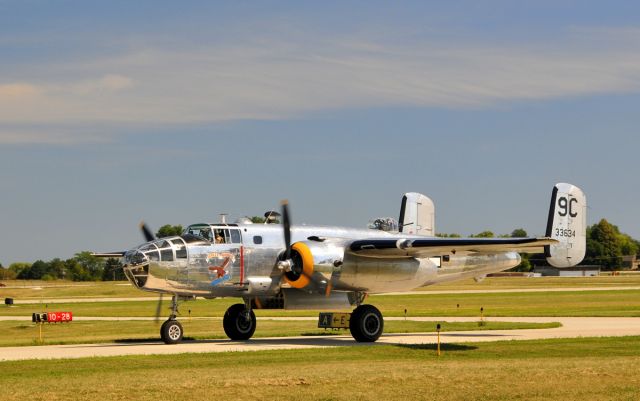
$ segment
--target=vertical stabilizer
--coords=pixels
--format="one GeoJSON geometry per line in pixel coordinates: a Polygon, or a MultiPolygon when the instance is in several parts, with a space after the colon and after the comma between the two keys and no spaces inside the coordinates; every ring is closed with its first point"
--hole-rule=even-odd
{"type": "Polygon", "coordinates": [[[433,201],[426,196],[418,193],[411,192],[403,195],[399,220],[399,231],[409,234],[414,234],[428,236],[435,236],[435,209],[433,201]]]}
{"type": "Polygon", "coordinates": [[[548,263],[555,267],[561,268],[575,266],[584,259],[586,248],[586,216],[587,204],[585,195],[580,188],[571,184],[559,183],[554,186],[552,195],[547,226],[546,236],[558,240],[558,244],[545,247],[545,255],[548,263]]]}

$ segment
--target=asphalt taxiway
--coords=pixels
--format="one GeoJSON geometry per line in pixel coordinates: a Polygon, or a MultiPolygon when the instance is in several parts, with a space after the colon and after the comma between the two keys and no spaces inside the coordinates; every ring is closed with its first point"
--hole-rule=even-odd
{"type": "MultiPolygon", "coordinates": [[[[188,341],[175,345],[166,345],[160,342],[83,344],[16,347],[0,347],[0,361],[36,359],[52,359],[138,355],[194,353],[236,352],[351,346],[404,345],[432,344],[436,342],[436,332],[426,333],[384,334],[376,343],[356,343],[350,335],[264,338],[256,338],[249,341],[240,342],[227,340],[208,340],[188,341]]],[[[560,322],[562,327],[546,329],[508,330],[494,330],[441,333],[441,341],[445,343],[467,343],[491,341],[616,336],[640,335],[640,318],[636,317],[512,317],[508,318],[490,318],[491,321],[542,322],[560,322]]],[[[477,318],[446,317],[411,318],[426,321],[477,321],[477,318]]]]}

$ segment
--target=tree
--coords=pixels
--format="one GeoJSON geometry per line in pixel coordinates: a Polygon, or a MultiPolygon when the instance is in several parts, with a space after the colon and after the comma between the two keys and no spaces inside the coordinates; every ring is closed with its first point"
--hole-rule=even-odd
{"type": "MultiPolygon", "coordinates": [[[[611,224],[606,219],[602,219],[597,223],[587,228],[587,249],[586,253],[585,264],[598,264],[607,269],[613,269],[620,266],[622,262],[621,258],[623,254],[622,250],[623,240],[617,227],[611,224]]],[[[627,243],[628,251],[632,250],[633,247],[627,243]]]]}
{"type": "Polygon", "coordinates": [[[523,229],[521,228],[517,228],[512,231],[510,237],[513,238],[524,238],[528,237],[528,236],[527,232],[523,229]]]}
{"type": "Polygon", "coordinates": [[[183,230],[183,229],[182,225],[173,225],[167,224],[160,227],[160,228],[156,234],[155,234],[157,238],[161,238],[173,236],[178,236],[182,234],[183,230]]]}
{"type": "Polygon", "coordinates": [[[105,263],[102,275],[102,281],[119,281],[126,280],[122,267],[123,267],[119,260],[114,258],[108,258],[105,263]]]}
{"type": "Polygon", "coordinates": [[[250,217],[251,222],[257,224],[262,224],[265,222],[265,218],[260,216],[254,216],[250,217]]]}
{"type": "Polygon", "coordinates": [[[461,238],[461,235],[456,233],[436,233],[435,235],[436,237],[447,238],[461,238]]]}
{"type": "Polygon", "coordinates": [[[42,260],[38,260],[29,267],[21,270],[17,277],[18,279],[37,280],[41,279],[48,271],[48,264],[42,260]]]}
{"type": "Polygon", "coordinates": [[[66,275],[66,278],[75,281],[88,281],[92,279],[88,271],[74,258],[70,258],[64,262],[66,275]]]}
{"type": "Polygon", "coordinates": [[[488,230],[484,231],[474,235],[473,234],[469,237],[476,238],[491,238],[495,237],[494,233],[491,231],[488,230]]]}
{"type": "Polygon", "coordinates": [[[86,272],[82,280],[98,280],[102,277],[102,273],[104,268],[104,262],[99,258],[92,255],[91,252],[84,251],[75,254],[74,258],[77,262],[86,272]]]}
{"type": "Polygon", "coordinates": [[[31,265],[31,264],[23,262],[14,262],[9,266],[8,270],[13,273],[13,275],[17,278],[23,270],[28,269],[30,269],[31,265]]]}

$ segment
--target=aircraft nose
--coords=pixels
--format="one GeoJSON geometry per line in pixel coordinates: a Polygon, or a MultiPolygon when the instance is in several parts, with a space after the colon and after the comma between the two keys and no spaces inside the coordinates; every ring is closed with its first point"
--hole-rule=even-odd
{"type": "Polygon", "coordinates": [[[147,255],[139,249],[134,249],[125,253],[124,258],[123,270],[127,278],[138,288],[143,288],[147,281],[149,274],[149,259],[147,255]]]}

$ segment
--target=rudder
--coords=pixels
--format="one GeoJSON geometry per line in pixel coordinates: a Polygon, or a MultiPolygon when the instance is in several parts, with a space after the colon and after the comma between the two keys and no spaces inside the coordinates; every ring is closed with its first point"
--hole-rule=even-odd
{"type": "Polygon", "coordinates": [[[587,204],[586,197],[581,189],[574,185],[566,183],[557,183],[553,189],[547,225],[546,236],[560,242],[558,244],[545,246],[545,255],[548,263],[557,268],[562,268],[574,266],[580,263],[584,259],[586,248],[586,214],[587,204]]]}
{"type": "Polygon", "coordinates": [[[425,195],[419,193],[411,192],[403,195],[399,220],[399,231],[404,233],[428,236],[435,236],[435,207],[433,201],[425,195]]]}

